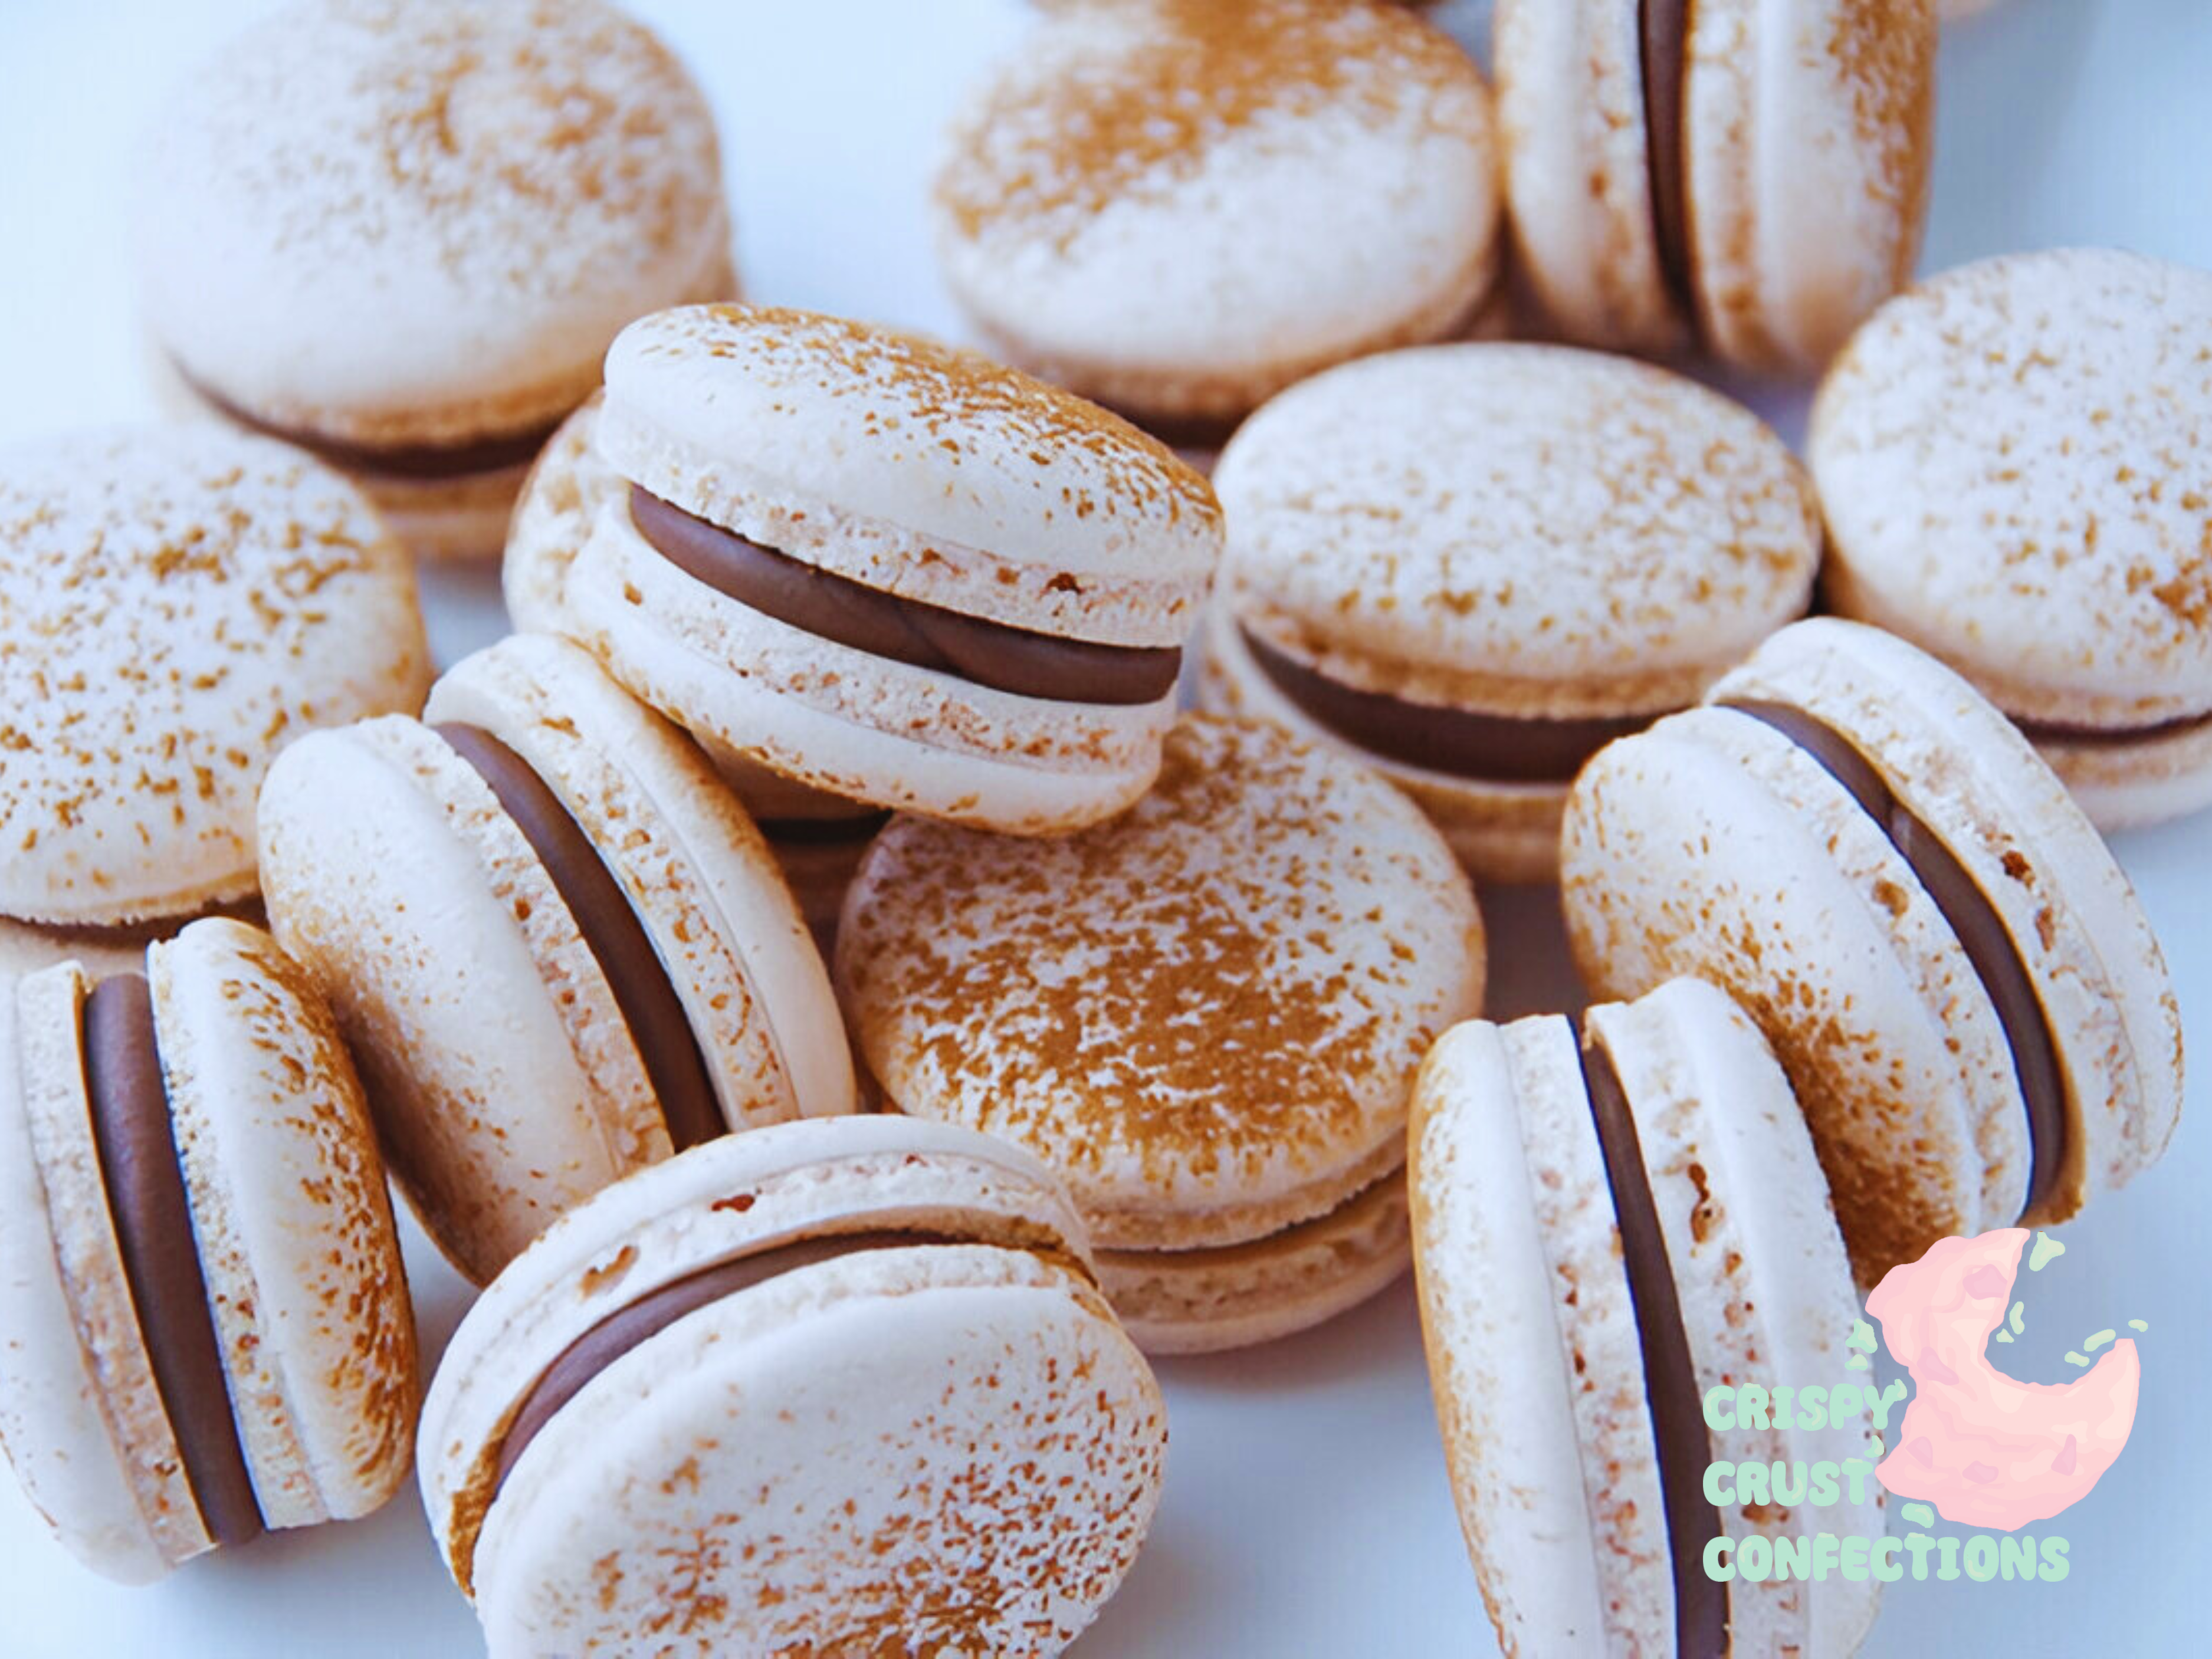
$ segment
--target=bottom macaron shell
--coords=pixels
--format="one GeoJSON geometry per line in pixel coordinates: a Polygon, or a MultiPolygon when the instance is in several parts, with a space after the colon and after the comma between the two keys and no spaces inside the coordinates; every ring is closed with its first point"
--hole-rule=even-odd
{"type": "Polygon", "coordinates": [[[1166,1355],[1214,1352],[1270,1341],[1319,1325],[1376,1295],[1396,1280],[1412,1262],[1406,1186],[1401,1172],[1394,1171],[1328,1214],[1246,1244],[1194,1250],[1102,1251],[1097,1261],[1100,1284],[1132,1338],[1148,1353],[1166,1355]]]}
{"type": "Polygon", "coordinates": [[[489,1512],[473,1557],[475,1595],[493,1659],[564,1652],[613,1655],[926,1652],[1055,1654],[1085,1626],[1130,1566],[1156,1504],[1164,1454],[1164,1414],[1150,1370],[1079,1275],[1021,1252],[925,1246],[879,1251],[791,1273],[683,1320],[596,1377],[530,1443],[489,1512]]]}
{"type": "Polygon", "coordinates": [[[2036,747],[2099,829],[2106,832],[2153,825],[2212,807],[2212,719],[2136,740],[2083,740],[2039,736],[2036,747]]]}
{"type": "Polygon", "coordinates": [[[1378,772],[1413,799],[1436,826],[1463,866],[1479,880],[1510,884],[1547,883],[1557,878],[1559,825],[1567,793],[1566,785],[1489,782],[1409,766],[1366,750],[1316,722],[1283,695],[1257,666],[1227,604],[1218,600],[1208,607],[1204,629],[1206,646],[1199,682],[1197,704],[1210,712],[1264,720],[1378,772]]]}
{"type": "Polygon", "coordinates": [[[449,478],[416,478],[355,471],[349,475],[369,498],[387,526],[417,557],[437,562],[495,561],[501,551],[511,515],[529,471],[528,463],[520,464],[449,478]]]}

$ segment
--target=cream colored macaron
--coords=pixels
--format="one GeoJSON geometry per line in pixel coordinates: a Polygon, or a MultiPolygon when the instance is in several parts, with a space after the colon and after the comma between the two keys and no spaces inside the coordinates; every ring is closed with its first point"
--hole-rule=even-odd
{"type": "Polygon", "coordinates": [[[361,1086],[319,988],[258,929],[218,918],[198,921],[111,975],[67,961],[0,986],[0,1438],[27,1496],[60,1541],[92,1569],[125,1583],[146,1583],[203,1553],[282,1529],[367,1515],[395,1492],[411,1466],[418,1387],[415,1328],[381,1165],[361,1086]]]}
{"type": "Polygon", "coordinates": [[[2021,724],[2104,828],[2153,823],[2212,805],[2212,274],[2118,251],[2074,249],[2006,256],[1946,272],[1886,305],[1855,337],[1823,384],[1812,418],[1809,456],[1826,503],[1834,556],[1823,580],[1832,608],[1902,634],[1952,664],[2021,724]]]}
{"type": "Polygon", "coordinates": [[[1694,702],[1710,683],[1808,605],[1820,548],[1819,515],[1805,474],[1778,437],[1748,410],[1664,369],[1564,347],[1465,343],[1386,354],[1335,368],[1275,398],[1238,431],[1214,472],[1231,536],[1220,593],[1210,616],[1201,700],[1209,707],[1267,718],[1379,769],[1422,805],[1478,878],[1547,881],[1556,872],[1559,817],[1574,772],[1606,741],[1694,702]]]}
{"type": "Polygon", "coordinates": [[[865,859],[843,914],[836,963],[858,1048],[889,1109],[976,1128],[1021,1144],[1066,1179],[1100,1248],[1101,1283],[1140,1344],[1158,1352],[1223,1348],[1285,1334],[1335,1315],[1389,1283],[1407,1259],[1401,1168],[1407,1088],[1421,1054],[1437,1034],[1480,1007],[1485,939],[1472,890],[1439,836],[1411,804],[1373,774],[1265,725],[1188,716],[1174,731],[1158,785],[1121,817],[1065,838],[1016,841],[906,817],[893,821],[865,859]]]}
{"type": "Polygon", "coordinates": [[[102,928],[191,915],[254,893],[253,800],[272,757],[301,733],[362,716],[418,708],[430,673],[428,650],[408,561],[363,497],[348,482],[295,449],[206,424],[76,433],[0,449],[0,917],[102,928]]]}
{"type": "Polygon", "coordinates": [[[548,635],[515,635],[455,665],[434,687],[422,722],[393,717],[319,735],[287,750],[263,790],[259,826],[269,912],[276,936],[324,979],[369,1085],[393,1173],[433,1237],[466,1275],[483,1283],[561,1212],[631,1170],[726,1131],[853,1109],[849,1050],[822,961],[759,834],[695,745],[613,684],[579,648],[548,635]]]}
{"type": "Polygon", "coordinates": [[[1488,88],[1467,53],[1440,32],[1383,0],[1128,0],[1128,3],[1064,7],[1024,40],[958,119],[933,197],[939,258],[952,291],[998,351],[1177,440],[1218,434],[1279,387],[1353,355],[1455,335],[1480,309],[1496,277],[1498,194],[1488,88]]]}
{"type": "Polygon", "coordinates": [[[227,42],[185,76],[144,139],[135,204],[138,289],[155,340],[202,398],[238,421],[313,448],[358,477],[411,546],[437,556],[493,556],[531,456],[596,384],[599,356],[621,325],[644,311],[735,294],[715,128],[702,92],[653,33],[605,0],[299,0],[227,42]]]}

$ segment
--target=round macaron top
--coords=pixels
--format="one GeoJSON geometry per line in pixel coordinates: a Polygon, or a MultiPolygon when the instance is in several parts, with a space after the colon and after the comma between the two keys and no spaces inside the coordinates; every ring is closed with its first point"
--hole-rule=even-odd
{"type": "Polygon", "coordinates": [[[1352,352],[1443,334],[1475,307],[1492,281],[1498,199],[1487,89],[1468,55],[1440,31],[1379,0],[1145,0],[1140,3],[1066,8],[1036,30],[957,123],[935,187],[939,247],[954,288],[1010,349],[1100,395],[1170,415],[1232,416],[1298,374],[1352,352]]]}
{"type": "Polygon", "coordinates": [[[46,921],[105,925],[188,913],[254,890],[253,806],[261,777],[278,749],[307,729],[418,705],[429,674],[410,566],[355,488],[296,450],[209,425],[78,434],[32,441],[0,453],[0,915],[46,921]]]}
{"type": "Polygon", "coordinates": [[[1829,580],[1839,607],[1912,638],[1966,673],[2011,712],[2041,721],[2087,727],[2138,727],[2212,711],[2212,274],[2124,252],[2079,249],[2008,256],[1952,270],[1889,302],[1859,331],[1824,384],[1813,416],[1809,451],[1827,513],[1837,564],[1829,580]]]}
{"type": "Polygon", "coordinates": [[[1370,773],[1265,726],[1190,716],[1169,736],[1158,784],[1123,816],[1066,838],[1014,841],[913,818],[896,819],[870,850],[848,897],[837,942],[837,968],[860,1051],[894,1109],[976,1127],[1024,1145],[1067,1180],[1103,1247],[1233,1243],[1323,1212],[1398,1162],[1412,1071],[1433,1036],[1480,1005],[1484,971],[1483,933],[1472,892],[1446,847],[1412,804],[1370,773]]]}
{"type": "Polygon", "coordinates": [[[252,418],[357,445],[453,443],[549,424],[589,392],[604,347],[626,320],[655,307],[727,292],[729,228],[711,111],[683,66],[646,28],[599,0],[306,0],[253,27],[194,71],[159,118],[146,149],[137,210],[140,284],[155,332],[190,378],[252,418]]]}
{"type": "Polygon", "coordinates": [[[1091,591],[1135,585],[1147,594],[1118,625],[1142,635],[1115,643],[1180,644],[1220,552],[1220,510],[1205,479],[1156,441],[1094,404],[979,356],[902,332],[797,310],[718,304],[680,308],[641,319],[622,331],[605,360],[606,398],[597,441],[601,454],[629,481],[695,516],[872,587],[997,620],[1080,636],[1117,627],[1116,616],[1097,618],[1091,591]]]}
{"type": "Polygon", "coordinates": [[[1707,682],[1807,605],[1819,552],[1819,519],[1808,480],[1781,441],[1749,410],[1669,371],[1555,345],[1458,344],[1387,354],[1337,368],[1280,394],[1249,420],[1225,449],[1213,479],[1231,527],[1226,583],[1238,622],[1275,650],[1364,690],[1538,714],[1652,712],[1692,702],[1707,682]]]}

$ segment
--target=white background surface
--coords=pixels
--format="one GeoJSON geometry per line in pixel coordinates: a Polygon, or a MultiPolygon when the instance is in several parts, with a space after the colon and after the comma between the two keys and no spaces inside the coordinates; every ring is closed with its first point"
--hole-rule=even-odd
{"type": "MultiPolygon", "coordinates": [[[[1169,1488],[1159,1523],[1130,1582],[1078,1650],[1089,1659],[1139,1655],[1443,1655],[1492,1650],[1443,1473],[1409,1285],[1319,1333],[1241,1355],[1164,1365],[1173,1421],[1169,1488]]],[[[2195,1391],[2212,1353],[2206,1212],[2212,1200],[2211,1048],[2204,1048],[2181,1130],[2164,1163],[2063,1233],[2070,1253],[2026,1286],[2030,1340],[2006,1352],[2025,1376],[2063,1377],[2058,1352],[2101,1327],[2147,1318],[2141,1415],[2127,1455],[2063,1523],[2073,1573],[2063,1584],[1901,1584],[1891,1589],[1870,1652],[2004,1655],[2204,1652],[2205,1480],[2212,1473],[2212,1413],[2195,1391]]],[[[722,4],[637,0],[708,86],[722,119],[744,276],[754,296],[957,333],[929,257],[922,205],[933,141],[960,88],[1021,25],[1018,0],[741,0],[722,4]]],[[[1929,269],[2016,246],[2106,241],[2212,266],[2205,176],[2212,141],[2212,4],[2204,0],[2013,0],[1947,44],[1929,269]]],[[[149,415],[126,276],[123,192],[131,142],[156,92],[262,4],[253,0],[0,0],[0,437],[149,415]]],[[[437,1563],[411,1489],[376,1518],[195,1563],[150,1591],[110,1588],[52,1545],[10,1482],[0,1478],[0,1656],[467,1656],[480,1650],[472,1617],[437,1563]]],[[[2212,816],[2124,839],[2119,849],[2165,938],[2192,1042],[2212,1042],[2212,816]]],[[[1552,1006],[1565,994],[1545,902],[1513,893],[1489,896],[1497,1012],[1552,1006]]],[[[448,658],[497,629],[489,583],[438,583],[433,633],[448,658]]],[[[462,1287],[417,1247],[419,1307],[433,1354],[463,1309],[462,1287]]],[[[1795,440],[1802,398],[1769,391],[1758,401],[1795,440]]],[[[1484,6],[1462,0],[1446,15],[1472,33],[1484,6]]]]}

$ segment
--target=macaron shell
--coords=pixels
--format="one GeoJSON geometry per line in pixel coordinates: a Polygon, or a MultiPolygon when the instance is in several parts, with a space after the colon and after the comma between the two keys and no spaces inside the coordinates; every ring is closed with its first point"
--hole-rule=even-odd
{"type": "Polygon", "coordinates": [[[413,1314],[368,1104],[320,992],[265,934],[237,922],[210,920],[149,951],[147,966],[170,1102],[205,1282],[227,1369],[234,1414],[264,1519],[273,1528],[360,1517],[393,1495],[411,1468],[419,1387],[413,1314]]]}
{"type": "Polygon", "coordinates": [[[12,1002],[14,981],[26,975],[65,961],[77,960],[93,981],[118,973],[142,971],[146,939],[135,929],[49,928],[0,919],[0,1002],[12,1002]]]}
{"type": "Polygon", "coordinates": [[[738,1129],[797,1115],[836,1115],[854,1108],[849,1053],[826,969],[767,844],[695,744],[617,686],[580,648],[548,635],[512,637],[456,665],[434,690],[425,719],[473,725],[492,732],[531,765],[591,840],[630,902],[678,996],[709,1069],[726,1121],[738,1129]]]}
{"type": "MultiPolygon", "coordinates": [[[[82,978],[73,969],[41,975],[23,991],[11,974],[0,987],[0,1442],[27,1498],[64,1547],[93,1570],[125,1584],[150,1583],[169,1571],[172,1546],[196,1552],[209,1546],[204,1534],[189,1535],[198,1519],[178,1475],[126,1465],[107,1401],[110,1391],[155,1389],[125,1291],[118,1311],[113,1293],[99,1298],[90,1333],[79,1324],[76,1276],[123,1271],[111,1231],[102,1257],[95,1218],[106,1213],[94,1157],[88,1143],[76,1157],[63,1157],[73,1103],[65,1098],[72,1064],[82,1079],[82,1052],[70,1037],[82,993],[82,978]],[[139,1508],[142,1486],[182,1499],[179,1525],[155,1530],[139,1508]],[[94,1334],[110,1337],[106,1352],[84,1340],[94,1334]],[[51,1182],[45,1165],[57,1159],[51,1182]]],[[[167,1427],[156,1402],[149,1418],[142,1406],[125,1408],[126,1421],[155,1443],[167,1427]]]]}
{"type": "Polygon", "coordinates": [[[1125,707],[1070,703],[1022,696],[837,645],[720,595],[683,573],[642,541],[623,511],[609,506],[569,576],[568,595],[574,629],[620,682],[697,737],[720,763],[733,758],[824,792],[1020,835],[1050,835],[1081,827],[1124,809],[1149,787],[1158,768],[1158,744],[1174,717],[1173,699],[1125,707]]]}
{"type": "Polygon", "coordinates": [[[1514,230],[1516,267],[1566,337],[1594,347],[1663,356],[1687,344],[1687,326],[1667,290],[1655,226],[1642,72],[1643,49],[1638,0],[1499,0],[1493,13],[1492,58],[1498,89],[1498,114],[1514,230]]]}
{"type": "Polygon", "coordinates": [[[1909,280],[1917,252],[1929,189],[1936,25],[1933,0],[1698,0],[1689,9],[1684,80],[1684,164],[1699,322],[1707,343],[1727,362],[1759,371],[1808,374],[1820,369],[1863,319],[1909,280]]]}
{"type": "Polygon", "coordinates": [[[2075,726],[2130,727],[2212,712],[2212,368],[2202,349],[2212,329],[2212,275],[2122,252],[2074,249],[2002,257],[1945,273],[1885,306],[1859,332],[1823,384],[1812,420],[1809,454],[1823,489],[1836,555],[1826,584],[1836,609],[1896,631],[1948,660],[2013,714],[2075,726]]]}
{"type": "Polygon", "coordinates": [[[1283,386],[1346,356],[1453,334],[1478,307],[1494,281],[1498,195],[1490,98],[1474,63],[1447,38],[1390,4],[1285,0],[1226,8],[1191,0],[1068,11],[1030,33],[956,124],[935,186],[934,213],[940,262],[954,295],[1010,356],[1089,395],[1154,418],[1233,419],[1283,386]]]}
{"type": "Polygon", "coordinates": [[[589,394],[605,346],[628,319],[659,306],[720,295],[730,238],[711,110],[684,68],[648,31],[599,0],[513,1],[457,9],[428,0],[379,7],[316,0],[246,31],[196,70],[154,124],[142,158],[137,207],[140,289],[157,331],[191,374],[258,418],[361,443],[454,441],[550,422],[589,394]]]}
{"type": "Polygon", "coordinates": [[[2069,1155],[2050,1206],[2025,1218],[2033,1225],[2069,1217],[2094,1190],[2118,1187],[2163,1152],[2177,1123],[2182,1096],[2182,1030],[2165,957],[2131,886],[2087,817],[2016,730],[1957,675],[1900,639],[1844,621],[1820,619],[1785,630],[1712,691],[1713,698],[1770,696],[1805,708],[1849,736],[1953,850],[1998,911],[2032,978],[2053,1032],[2068,1086],[2069,1155]]]}
{"type": "Polygon", "coordinates": [[[1157,1501],[1164,1446],[1164,1410],[1149,1368],[1081,1276],[1025,1253],[930,1246],[878,1251],[789,1273],[680,1322],[596,1377],[530,1444],[488,1517],[476,1557],[477,1602],[494,1659],[571,1644],[580,1650],[677,1638],[712,1651],[1056,1651],[1079,1632],[1132,1563],[1157,1501]]]}
{"type": "Polygon", "coordinates": [[[1573,1028],[1564,1017],[1544,1016],[1500,1027],[1477,1021],[1455,1028],[1431,1049],[1415,1086],[1410,1167],[1415,1257],[1431,1373],[1462,1523],[1493,1624],[1507,1652],[1590,1656],[1671,1650],[1674,1635],[1673,1580],[1637,1322],[1620,1262],[1615,1217],[1583,1086],[1573,1028]]]}
{"type": "Polygon", "coordinates": [[[0,913],[41,921],[106,925],[183,914],[250,896],[255,885],[252,801],[272,754],[303,730],[420,704],[429,665],[410,568],[357,490],[294,449],[204,425],[73,434],[23,444],[0,455],[0,743],[9,752],[0,821],[0,913]]]}
{"type": "Polygon", "coordinates": [[[1411,1261],[1405,1182],[1396,1170],[1324,1216],[1244,1243],[1206,1249],[1101,1252],[1097,1263],[1100,1285],[1132,1339],[1149,1355],[1199,1353],[1254,1346],[1319,1325],[1380,1292],[1403,1273],[1411,1261]]]}
{"type": "MultiPolygon", "coordinates": [[[[114,1226],[93,1129],[82,1046],[82,1009],[91,986],[72,963],[24,980],[16,988],[18,1052],[15,1073],[46,1206],[44,1214],[62,1285],[107,1433],[106,1455],[119,1461],[148,1539],[162,1560],[173,1566],[216,1547],[201,1517],[152,1368],[114,1226]]],[[[73,1455],[94,1455],[79,1446],[73,1455]]]]}
{"type": "Polygon", "coordinates": [[[1189,716],[1170,736],[1161,783],[1122,817],[1078,837],[1016,842],[904,817],[878,836],[854,884],[841,925],[836,968],[860,1051],[894,1109],[1016,1139],[1067,1177],[1099,1243],[1109,1249],[1172,1249],[1238,1243],[1325,1212],[1394,1166],[1401,1154],[1406,1091],[1419,1055],[1440,1030],[1480,1006],[1484,967],[1482,923],[1463,874],[1419,811],[1376,777],[1264,725],[1189,716]]]}
{"type": "Polygon", "coordinates": [[[368,496],[393,534],[416,556],[431,561],[486,560],[498,557],[517,498],[528,474],[527,466],[517,465],[447,479],[420,480],[359,471],[349,475],[368,496]]]}
{"type": "Polygon", "coordinates": [[[2042,738],[2035,745],[2097,828],[2106,833],[2159,823],[2212,807],[2212,723],[2202,723],[2135,742],[2042,738]]]}
{"type": "Polygon", "coordinates": [[[508,523],[501,571],[502,592],[508,616],[515,629],[531,632],[567,632],[564,589],[567,573],[587,538],[600,504],[620,490],[620,480],[598,458],[592,443],[604,391],[594,392],[556,432],[530,468],[508,523]]]}
{"type": "Polygon", "coordinates": [[[435,735],[410,721],[389,718],[301,741],[281,757],[263,793],[260,824],[264,882],[275,936],[325,985],[374,1107],[386,1158],[427,1229],[464,1273],[482,1284],[555,1216],[638,1164],[667,1155],[666,1128],[610,989],[550,879],[478,775],[435,735]]]}

